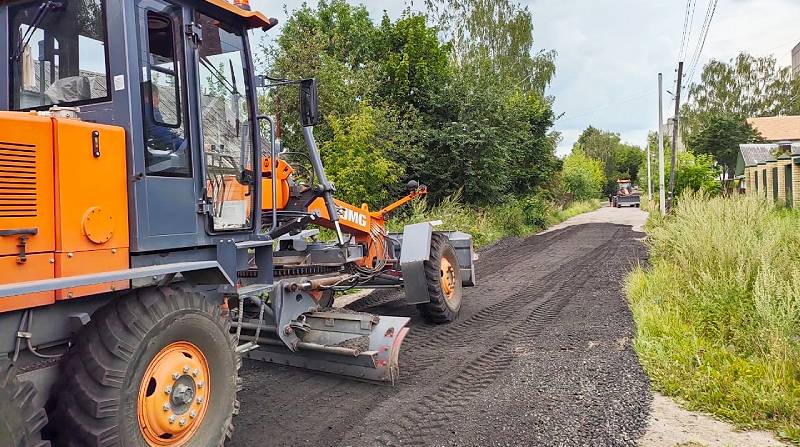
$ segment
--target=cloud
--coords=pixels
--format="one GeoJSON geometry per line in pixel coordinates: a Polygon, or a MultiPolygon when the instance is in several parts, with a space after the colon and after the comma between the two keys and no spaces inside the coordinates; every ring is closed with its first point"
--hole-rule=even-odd
{"type": "MultiPolygon", "coordinates": [[[[673,0],[521,0],[531,9],[534,20],[534,36],[537,49],[554,49],[558,52],[556,76],[548,93],[554,95],[556,113],[565,115],[556,123],[555,129],[564,135],[558,153],[567,153],[582,130],[590,125],[621,134],[623,140],[632,144],[644,144],[648,130],[658,128],[657,73],[664,73],[665,89],[674,91],[675,71],[680,49],[686,2],[673,0]]],[[[712,58],[726,61],[745,51],[761,56],[775,53],[782,65],[789,65],[791,48],[800,41],[800,29],[797,25],[800,14],[800,0],[719,0],[695,78],[699,78],[703,65],[712,58]]],[[[393,17],[398,17],[405,7],[405,2],[397,0],[352,1],[366,5],[374,20],[378,20],[385,10],[393,17]]],[[[696,0],[691,40],[687,46],[687,60],[696,48],[709,0],[696,0]]],[[[286,20],[282,7],[276,8],[273,0],[252,0],[253,6],[282,21],[286,20]]],[[[665,94],[665,117],[671,115],[670,96],[665,94]]],[[[290,11],[303,3],[299,0],[284,1],[290,11]]]]}

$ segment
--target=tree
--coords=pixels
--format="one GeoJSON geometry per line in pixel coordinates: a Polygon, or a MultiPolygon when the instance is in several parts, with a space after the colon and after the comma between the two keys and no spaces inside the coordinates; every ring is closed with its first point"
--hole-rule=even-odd
{"type": "Polygon", "coordinates": [[[426,0],[429,14],[437,18],[439,27],[443,34],[453,42],[458,61],[466,61],[476,57],[480,58],[484,57],[491,61],[491,73],[496,76],[514,80],[518,86],[526,90],[535,90],[542,94],[555,73],[555,51],[543,51],[533,54],[534,32],[532,14],[528,7],[524,7],[512,0],[426,0]]]}
{"type": "Polygon", "coordinates": [[[683,111],[683,128],[688,140],[691,135],[708,126],[716,117],[725,117],[741,120],[752,117],[800,114],[800,76],[793,79],[790,67],[778,67],[777,61],[773,56],[757,57],[742,52],[728,63],[713,60],[704,67],[700,82],[689,87],[689,101],[683,111]]]}
{"type": "Polygon", "coordinates": [[[398,165],[389,159],[388,154],[398,149],[398,144],[393,138],[392,127],[393,123],[384,115],[382,110],[374,108],[363,102],[357,113],[344,118],[330,115],[329,119],[333,134],[333,138],[322,143],[321,151],[326,169],[326,173],[337,188],[337,197],[352,203],[367,203],[374,207],[379,206],[390,198],[390,190],[397,185],[401,172],[398,165]]]}
{"type": "MultiPolygon", "coordinates": [[[[433,202],[461,190],[465,200],[480,206],[540,191],[560,169],[560,162],[555,155],[555,135],[549,133],[554,121],[551,98],[532,86],[531,79],[549,79],[553,71],[537,72],[530,65],[525,73],[514,71],[514,57],[521,62],[532,57],[499,43],[475,45],[468,53],[458,54],[452,42],[442,42],[438,28],[429,25],[428,17],[408,11],[394,22],[385,14],[379,26],[374,26],[364,6],[353,6],[342,0],[320,0],[315,9],[305,5],[293,12],[275,43],[265,49],[266,60],[272,60],[272,77],[292,79],[315,77],[319,80],[320,104],[323,120],[314,130],[322,153],[342,197],[357,201],[362,193],[372,204],[398,192],[405,179],[416,179],[429,186],[433,202]],[[364,170],[371,164],[388,177],[372,176],[364,170]],[[353,166],[346,166],[351,157],[366,157],[368,165],[353,159],[353,166]],[[503,67],[504,75],[498,75],[497,67],[503,67]],[[477,51],[484,47],[498,50],[477,51]],[[348,126],[359,127],[350,132],[348,126]]],[[[263,107],[281,117],[285,146],[300,151],[303,143],[297,116],[298,94],[278,89],[262,100],[263,107]]],[[[519,12],[513,24],[503,17],[496,18],[509,32],[513,29],[516,37],[530,43],[533,36],[519,34],[531,14],[519,12]]],[[[497,3],[518,12],[523,9],[504,0],[497,3]]],[[[290,160],[297,166],[303,163],[299,157],[290,160]]],[[[465,40],[470,45],[478,41],[465,40]]]]}
{"type": "Polygon", "coordinates": [[[601,193],[606,180],[603,170],[602,162],[594,158],[589,156],[580,147],[572,150],[572,153],[564,159],[563,176],[563,180],[567,191],[573,195],[573,199],[578,200],[585,200],[599,197],[601,193]]]}
{"type": "Polygon", "coordinates": [[[710,115],[703,121],[699,123],[700,127],[693,132],[687,141],[688,147],[697,154],[707,154],[712,156],[718,161],[722,168],[722,173],[727,173],[732,177],[739,151],[739,144],[760,142],[764,141],[756,129],[743,119],[732,115],[721,115],[710,115]]]}
{"type": "Polygon", "coordinates": [[[387,15],[384,16],[376,37],[375,52],[377,67],[377,95],[398,107],[412,106],[418,110],[428,114],[436,113],[436,100],[446,85],[452,81],[452,68],[450,64],[451,45],[439,42],[436,28],[427,27],[425,15],[406,15],[393,24],[387,15]]]}
{"type": "Polygon", "coordinates": [[[605,131],[589,126],[579,137],[574,147],[582,150],[589,156],[598,160],[602,163],[604,175],[606,182],[603,189],[605,194],[612,194],[615,190],[617,180],[624,177],[630,179],[634,184],[639,181],[638,172],[645,153],[638,147],[622,143],[619,134],[605,131]]]}

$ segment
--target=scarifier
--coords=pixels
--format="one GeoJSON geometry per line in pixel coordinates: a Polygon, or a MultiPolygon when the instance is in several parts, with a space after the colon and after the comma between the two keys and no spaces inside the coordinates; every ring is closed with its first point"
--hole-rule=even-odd
{"type": "Polygon", "coordinates": [[[13,0],[0,3],[0,91],[0,291],[0,417],[0,444],[22,447],[55,445],[106,446],[220,446],[230,437],[240,379],[238,373],[241,357],[391,383],[399,378],[399,354],[410,318],[348,311],[334,306],[337,292],[358,288],[404,288],[406,301],[431,323],[448,323],[458,317],[463,287],[475,284],[471,236],[458,232],[436,232],[432,223],[408,224],[401,235],[387,232],[386,215],[427,192],[425,187],[410,181],[408,195],[378,211],[336,200],[334,186],[327,180],[312,130],[319,120],[316,80],[277,80],[257,75],[251,53],[248,30],[274,28],[278,22],[250,9],[248,1],[202,0],[13,0]],[[258,93],[268,88],[299,89],[303,135],[314,176],[307,186],[282,157],[273,118],[257,114],[258,93]],[[334,230],[336,241],[320,241],[319,226],[334,230]]]}

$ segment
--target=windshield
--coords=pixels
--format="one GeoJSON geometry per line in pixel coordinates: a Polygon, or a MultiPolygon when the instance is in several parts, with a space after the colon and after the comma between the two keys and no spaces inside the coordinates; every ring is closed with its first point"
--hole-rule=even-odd
{"type": "Polygon", "coordinates": [[[62,0],[58,2],[27,2],[10,7],[10,68],[12,109],[44,108],[55,105],[77,105],[109,99],[106,42],[105,9],[103,0],[62,0]]]}

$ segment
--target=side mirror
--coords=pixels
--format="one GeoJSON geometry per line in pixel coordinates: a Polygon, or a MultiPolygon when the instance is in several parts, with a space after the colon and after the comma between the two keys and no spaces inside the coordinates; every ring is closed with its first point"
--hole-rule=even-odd
{"type": "Polygon", "coordinates": [[[317,80],[312,78],[300,81],[300,115],[303,128],[304,127],[311,127],[317,125],[320,120],[319,114],[317,80]]]}

